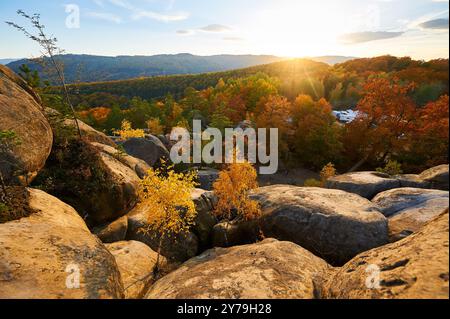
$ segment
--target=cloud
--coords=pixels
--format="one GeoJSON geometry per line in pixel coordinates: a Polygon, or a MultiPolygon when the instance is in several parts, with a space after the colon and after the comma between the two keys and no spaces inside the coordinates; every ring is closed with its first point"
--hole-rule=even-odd
{"type": "Polygon", "coordinates": [[[187,19],[190,15],[188,13],[166,14],[157,13],[157,12],[141,10],[142,11],[137,11],[132,15],[132,19],[135,20],[139,20],[143,18],[147,18],[163,22],[167,22],[180,21],[187,19]]]}
{"type": "Polygon", "coordinates": [[[231,31],[231,28],[223,25],[217,24],[212,24],[198,29],[201,31],[208,32],[215,32],[219,33],[224,32],[231,31]]]}
{"type": "Polygon", "coordinates": [[[340,42],[346,44],[352,44],[368,42],[373,41],[393,38],[398,37],[404,34],[404,32],[396,32],[380,31],[378,32],[363,32],[351,33],[342,35],[339,39],[340,42]]]}
{"type": "Polygon", "coordinates": [[[430,20],[419,24],[419,28],[420,27],[424,29],[429,29],[442,30],[449,29],[449,19],[433,19],[435,20],[430,20]]]}
{"type": "Polygon", "coordinates": [[[91,18],[107,21],[119,24],[122,22],[122,18],[116,15],[110,13],[92,12],[87,12],[86,15],[91,18]]]}
{"type": "MultiPolygon", "coordinates": [[[[162,22],[169,22],[185,20],[189,17],[189,13],[180,13],[166,14],[148,10],[143,10],[134,6],[129,2],[125,0],[107,0],[112,4],[118,7],[128,10],[132,12],[131,18],[134,20],[138,20],[146,18],[162,22]]],[[[104,0],[93,0],[102,2],[104,0]]]]}
{"type": "Polygon", "coordinates": [[[193,35],[195,32],[192,30],[177,30],[176,33],[180,35],[193,35]]]}
{"type": "Polygon", "coordinates": [[[101,7],[104,7],[104,3],[103,0],[93,0],[93,2],[97,5],[101,7]]]}

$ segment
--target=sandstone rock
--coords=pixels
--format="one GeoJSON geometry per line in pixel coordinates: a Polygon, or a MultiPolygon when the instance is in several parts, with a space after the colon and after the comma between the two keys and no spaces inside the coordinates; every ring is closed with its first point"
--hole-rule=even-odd
{"type": "Polygon", "coordinates": [[[148,165],[152,167],[156,165],[160,160],[164,158],[167,160],[170,158],[170,154],[166,148],[159,139],[155,137],[150,135],[145,138],[133,138],[126,141],[121,144],[125,151],[130,155],[141,160],[145,161],[148,165]]]}
{"type": "MultiPolygon", "coordinates": [[[[148,215],[151,213],[148,207],[145,203],[141,203],[132,210],[128,215],[128,230],[126,238],[128,240],[133,240],[143,242],[155,251],[158,251],[159,245],[159,235],[155,233],[147,231],[148,229],[148,215]]],[[[162,241],[161,254],[166,257],[170,261],[179,262],[183,262],[195,256],[198,252],[199,242],[197,236],[191,232],[179,235],[174,238],[167,238],[162,241]]]]}
{"type": "Polygon", "coordinates": [[[212,247],[230,247],[238,245],[249,244],[254,243],[258,241],[260,236],[260,231],[259,225],[257,220],[253,221],[239,222],[221,222],[214,226],[212,236],[212,247]]]}
{"type": "Polygon", "coordinates": [[[444,191],[410,188],[400,188],[381,193],[374,198],[373,202],[378,205],[385,216],[389,218],[389,225],[391,240],[398,240],[408,236],[413,233],[418,231],[428,222],[432,220],[449,206],[449,192],[444,191]]]}
{"type": "Polygon", "coordinates": [[[366,252],[358,256],[339,270],[325,286],[324,297],[328,298],[349,299],[449,299],[449,216],[448,211],[425,226],[421,231],[398,242],[366,252]]]}
{"type": "MultiPolygon", "coordinates": [[[[106,135],[103,133],[96,130],[82,121],[81,120],[77,120],[81,130],[83,138],[87,139],[89,142],[93,142],[102,144],[107,145],[112,147],[116,146],[112,139],[111,139],[106,135]]],[[[76,128],[75,120],[71,119],[66,119],[64,122],[65,125],[76,128]]]]}
{"type": "Polygon", "coordinates": [[[449,189],[449,165],[441,165],[427,170],[420,174],[420,178],[426,182],[427,182],[431,183],[431,187],[435,189],[445,190],[448,191],[449,189]]]}
{"type": "Polygon", "coordinates": [[[406,175],[402,175],[396,176],[400,183],[400,187],[403,188],[417,188],[428,189],[432,186],[430,182],[425,181],[421,179],[419,175],[411,174],[404,174],[406,175]]]}
{"type": "Polygon", "coordinates": [[[133,170],[137,174],[140,179],[144,178],[150,168],[148,164],[142,160],[133,157],[125,153],[120,152],[117,148],[113,147],[103,144],[93,142],[91,144],[101,151],[113,157],[119,161],[133,170]]]}
{"type": "Polygon", "coordinates": [[[211,236],[213,228],[218,222],[218,221],[213,212],[216,204],[217,199],[213,193],[201,189],[197,189],[193,192],[192,196],[196,209],[197,213],[192,230],[199,239],[200,246],[205,247],[209,247],[211,240],[211,236]]]}
{"type": "Polygon", "coordinates": [[[282,185],[276,185],[257,189],[251,197],[261,204],[262,216],[259,222],[263,235],[267,238],[275,238],[280,240],[291,241],[305,248],[334,265],[341,265],[362,252],[388,243],[388,225],[387,220],[381,213],[376,206],[369,201],[357,195],[338,190],[333,190],[318,188],[306,188],[282,185]]]}
{"type": "Polygon", "coordinates": [[[78,299],[123,298],[123,287],[115,260],[98,239],[90,233],[84,222],[73,208],[53,197],[39,190],[29,189],[30,197],[30,206],[38,212],[29,217],[16,221],[0,224],[0,298],[19,299],[78,299]],[[78,269],[80,276],[80,284],[78,288],[66,284],[74,283],[78,269]]]}
{"type": "MultiPolygon", "coordinates": [[[[125,292],[125,299],[142,299],[153,279],[153,271],[157,261],[157,253],[152,250],[146,245],[140,242],[134,241],[124,241],[111,244],[107,244],[106,247],[111,253],[115,257],[121,276],[125,292]]],[[[163,257],[160,258],[160,264],[165,262],[163,257]]]]}
{"type": "Polygon", "coordinates": [[[12,147],[12,151],[1,155],[0,166],[0,171],[7,184],[16,184],[29,185],[34,178],[44,165],[50,153],[52,147],[53,137],[51,127],[43,114],[39,96],[19,77],[6,67],[0,65],[0,131],[13,131],[18,139],[20,143],[12,147]]]}
{"type": "Polygon", "coordinates": [[[119,242],[125,240],[127,232],[128,226],[128,220],[127,216],[124,216],[111,223],[97,227],[92,230],[92,233],[96,235],[104,243],[112,243],[119,242]]]}
{"type": "Polygon", "coordinates": [[[357,172],[337,176],[329,179],[326,184],[326,187],[330,189],[339,189],[350,193],[354,193],[370,200],[379,193],[388,190],[401,187],[400,181],[396,179],[392,178],[388,175],[376,172],[357,172]]]}
{"type": "Polygon", "coordinates": [[[218,248],[210,250],[188,261],[177,270],[156,282],[147,295],[147,299],[312,299],[318,297],[318,289],[329,266],[322,260],[297,245],[287,242],[280,242],[270,239],[257,244],[226,249],[218,248]]]}
{"type": "Polygon", "coordinates": [[[205,169],[198,170],[198,176],[199,188],[210,191],[213,190],[213,185],[214,183],[219,177],[220,172],[218,170],[209,168],[205,169]]]}
{"type": "Polygon", "coordinates": [[[98,224],[105,223],[125,215],[137,204],[138,198],[138,193],[140,185],[140,180],[134,171],[117,160],[113,157],[105,153],[100,153],[100,161],[104,164],[109,182],[109,187],[107,190],[103,189],[99,193],[91,194],[93,196],[85,199],[90,204],[88,208],[89,218],[93,220],[98,224]]]}

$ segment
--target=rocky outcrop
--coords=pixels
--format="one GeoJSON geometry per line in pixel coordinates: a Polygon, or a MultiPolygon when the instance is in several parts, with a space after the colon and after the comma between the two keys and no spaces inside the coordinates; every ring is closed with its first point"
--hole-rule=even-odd
{"type": "MultiPolygon", "coordinates": [[[[115,147],[116,145],[113,140],[103,133],[96,130],[82,121],[81,120],[77,120],[81,132],[83,137],[84,138],[90,142],[103,144],[108,146],[115,147]]],[[[64,125],[71,127],[76,128],[75,120],[71,119],[67,119],[64,121],[64,125]]]]}
{"type": "Polygon", "coordinates": [[[205,168],[198,171],[198,178],[199,188],[210,191],[213,190],[213,185],[214,183],[219,177],[220,172],[218,170],[209,168],[205,168]]]}
{"type": "Polygon", "coordinates": [[[103,144],[93,142],[92,145],[98,149],[98,150],[111,156],[133,170],[137,175],[141,179],[145,177],[150,167],[147,163],[142,160],[136,158],[129,155],[124,152],[122,152],[116,148],[103,144]]]}
{"type": "Polygon", "coordinates": [[[89,219],[98,224],[104,223],[118,218],[128,213],[138,203],[138,195],[140,184],[140,179],[133,170],[123,164],[113,157],[105,153],[99,153],[100,160],[103,165],[108,183],[108,187],[102,189],[97,193],[93,193],[88,197],[84,199],[90,205],[86,208],[89,213],[89,219]]]}
{"type": "Polygon", "coordinates": [[[449,206],[449,192],[445,191],[410,188],[400,188],[381,193],[374,198],[373,202],[378,205],[385,216],[389,218],[389,227],[391,240],[395,241],[408,236],[413,233],[418,231],[428,222],[432,220],[449,206]]]}
{"type": "Polygon", "coordinates": [[[339,270],[326,285],[324,298],[351,299],[449,299],[449,216],[447,211],[428,224],[419,232],[393,244],[366,252],[358,256],[339,270]]]}
{"type": "Polygon", "coordinates": [[[227,221],[221,222],[214,226],[212,234],[212,247],[230,247],[238,245],[249,244],[254,243],[258,241],[260,237],[261,231],[258,220],[253,220],[241,222],[243,221],[235,222],[237,221],[229,222],[227,221]]]}
{"type": "MultiPolygon", "coordinates": [[[[149,230],[148,218],[151,212],[145,203],[141,203],[132,210],[128,215],[128,229],[126,239],[143,242],[155,251],[158,251],[160,240],[159,234],[149,230]]],[[[167,258],[170,262],[183,262],[197,255],[199,248],[199,241],[196,235],[191,232],[183,233],[171,238],[164,238],[161,247],[161,254],[167,258]]]]}
{"type": "Polygon", "coordinates": [[[276,185],[257,189],[251,197],[261,203],[262,215],[259,222],[263,236],[293,242],[305,248],[334,265],[341,265],[360,253],[388,243],[388,225],[387,220],[381,213],[376,206],[369,201],[357,195],[338,190],[333,190],[318,188],[306,188],[282,185],[276,185]]]}
{"type": "Polygon", "coordinates": [[[278,241],[271,239],[256,244],[225,249],[221,248],[212,249],[195,258],[188,261],[177,270],[157,281],[147,294],[147,299],[312,299],[317,297],[320,293],[317,288],[321,286],[324,275],[329,267],[324,261],[302,248],[292,243],[278,241]]]}
{"type": "Polygon", "coordinates": [[[413,174],[403,174],[405,175],[400,175],[396,176],[396,179],[398,179],[400,183],[400,187],[403,188],[418,188],[427,189],[431,188],[431,183],[425,181],[421,179],[419,175],[413,174]]]}
{"type": "Polygon", "coordinates": [[[393,178],[386,174],[375,172],[358,172],[354,173],[350,173],[329,178],[325,186],[330,189],[337,189],[356,194],[361,196],[370,200],[378,194],[384,191],[401,187],[400,180],[393,178]]]}
{"type": "Polygon", "coordinates": [[[126,141],[121,144],[126,153],[134,157],[142,160],[146,162],[149,166],[153,167],[160,162],[161,159],[170,159],[170,154],[166,148],[159,139],[155,137],[150,135],[145,138],[133,138],[126,141]]]}
{"type": "Polygon", "coordinates": [[[195,205],[197,215],[194,221],[194,226],[193,224],[192,230],[199,240],[200,247],[209,247],[211,242],[211,236],[214,226],[219,222],[213,212],[218,200],[214,193],[210,192],[200,189],[196,189],[192,194],[192,199],[195,205]]]}
{"type": "Polygon", "coordinates": [[[29,189],[30,197],[30,205],[37,213],[25,218],[0,225],[0,298],[21,299],[80,299],[119,298],[123,297],[123,287],[117,265],[112,255],[108,252],[99,239],[92,235],[83,221],[74,209],[55,198],[39,190],[29,189]],[[79,277],[79,286],[77,281],[79,277]]]}
{"type": "MultiPolygon", "coordinates": [[[[141,299],[153,281],[153,274],[154,268],[157,262],[157,253],[152,250],[146,245],[140,242],[132,241],[124,241],[106,245],[107,248],[115,258],[120,272],[124,288],[126,299],[141,299]]],[[[160,258],[160,263],[164,263],[165,261],[163,257],[160,258]]]]}
{"type": "Polygon", "coordinates": [[[16,138],[11,148],[7,150],[0,150],[0,171],[7,184],[16,184],[29,185],[36,175],[43,167],[50,153],[52,147],[53,137],[51,127],[43,114],[39,96],[19,77],[6,67],[0,65],[0,131],[9,131],[14,133],[16,138]]]}
{"type": "Polygon", "coordinates": [[[423,181],[431,183],[431,188],[448,191],[449,189],[449,165],[442,165],[430,169],[425,171],[419,175],[420,179],[424,180],[423,181]]]}
{"type": "Polygon", "coordinates": [[[92,233],[96,235],[104,243],[113,243],[125,240],[127,232],[128,226],[128,220],[127,216],[124,216],[111,223],[99,226],[92,229],[92,233]]]}

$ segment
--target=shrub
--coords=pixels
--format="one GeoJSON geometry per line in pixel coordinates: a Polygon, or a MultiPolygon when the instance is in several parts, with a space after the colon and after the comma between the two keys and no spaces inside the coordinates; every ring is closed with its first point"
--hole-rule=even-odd
{"type": "Polygon", "coordinates": [[[323,167],[323,168],[320,173],[321,180],[320,181],[316,179],[309,179],[305,181],[304,186],[307,187],[325,187],[327,180],[332,177],[336,176],[336,170],[334,166],[334,164],[330,163],[323,167]]]}
{"type": "Polygon", "coordinates": [[[156,118],[152,118],[146,122],[148,128],[151,134],[155,135],[159,135],[164,134],[164,127],[161,123],[160,119],[156,118]]]}
{"type": "Polygon", "coordinates": [[[257,178],[257,173],[251,164],[246,162],[247,163],[238,163],[230,164],[227,169],[221,172],[218,179],[213,185],[214,191],[219,200],[215,210],[216,215],[221,218],[230,220],[234,217],[244,220],[250,220],[258,218],[261,214],[261,211],[259,205],[256,201],[249,199],[249,192],[258,187],[257,178]]]}
{"type": "Polygon", "coordinates": [[[399,175],[403,173],[401,164],[394,160],[390,160],[386,165],[384,168],[377,168],[376,172],[384,173],[392,176],[399,175]]]}
{"type": "Polygon", "coordinates": [[[121,129],[119,130],[114,131],[114,134],[117,134],[120,138],[121,141],[125,141],[132,138],[144,138],[145,134],[144,130],[140,129],[133,129],[130,121],[124,120],[121,125],[121,129]]]}
{"type": "Polygon", "coordinates": [[[322,182],[325,184],[328,179],[336,176],[336,170],[334,165],[335,164],[329,163],[325,166],[324,166],[320,174],[322,182]]]}
{"type": "Polygon", "coordinates": [[[188,231],[193,224],[197,213],[191,195],[196,185],[194,181],[196,177],[196,172],[184,173],[177,173],[173,170],[173,166],[168,166],[163,162],[161,168],[149,170],[146,177],[142,180],[140,196],[142,201],[146,203],[149,207],[148,228],[141,231],[159,236],[158,257],[155,272],[159,267],[159,259],[163,240],[179,234],[188,231]]]}

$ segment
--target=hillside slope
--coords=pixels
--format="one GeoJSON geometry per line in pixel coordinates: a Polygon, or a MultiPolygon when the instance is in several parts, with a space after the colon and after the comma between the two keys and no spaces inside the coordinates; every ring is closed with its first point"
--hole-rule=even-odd
{"type": "MultiPolygon", "coordinates": [[[[270,63],[279,61],[283,59],[276,56],[236,55],[197,56],[189,54],[179,54],[175,55],[135,56],[122,56],[114,57],[83,55],[64,55],[56,57],[64,64],[67,83],[105,81],[122,80],[141,77],[182,74],[194,74],[223,71],[244,68],[257,65],[270,63]]],[[[24,59],[8,64],[8,67],[17,72],[22,64],[28,64],[30,69],[39,71],[44,79],[48,80],[40,65],[29,60],[24,59]]]]}

